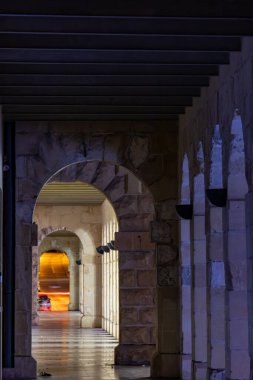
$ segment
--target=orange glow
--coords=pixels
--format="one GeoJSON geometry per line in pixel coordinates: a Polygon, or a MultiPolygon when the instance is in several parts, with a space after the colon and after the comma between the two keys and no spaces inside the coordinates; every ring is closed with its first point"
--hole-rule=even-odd
{"type": "Polygon", "coordinates": [[[66,254],[62,252],[46,252],[41,255],[40,260],[39,285],[40,283],[40,293],[44,293],[48,295],[51,300],[52,311],[67,311],[69,302],[69,274],[68,270],[69,264],[69,260],[66,254]]]}

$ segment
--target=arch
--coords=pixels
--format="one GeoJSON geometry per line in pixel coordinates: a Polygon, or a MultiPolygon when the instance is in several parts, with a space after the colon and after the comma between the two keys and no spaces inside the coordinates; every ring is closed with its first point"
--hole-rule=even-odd
{"type": "MultiPolygon", "coordinates": [[[[18,180],[16,215],[18,256],[24,259],[31,250],[31,244],[28,238],[25,242],[26,229],[30,231],[32,224],[32,215],[36,199],[44,183],[63,168],[76,163],[82,163],[86,168],[87,182],[100,188],[107,196],[115,209],[119,223],[119,232],[116,237],[121,259],[119,271],[121,292],[120,304],[121,312],[121,321],[120,344],[116,352],[116,363],[121,364],[135,364],[148,363],[154,352],[156,343],[155,332],[157,325],[155,315],[158,310],[159,328],[157,350],[157,366],[153,364],[155,374],[160,373],[167,376],[178,371],[179,366],[167,367],[167,361],[171,360],[174,364],[179,351],[179,338],[178,329],[166,331],[166,335],[173,344],[172,349],[163,344],[163,330],[167,300],[171,299],[176,306],[170,314],[173,321],[178,320],[178,289],[174,286],[177,282],[177,241],[176,216],[171,213],[177,193],[176,166],[161,164],[173,160],[175,152],[171,147],[176,141],[176,133],[169,131],[169,137],[165,142],[161,134],[148,132],[141,127],[141,132],[134,132],[131,126],[131,132],[108,133],[98,127],[92,129],[89,122],[74,125],[71,136],[65,125],[57,123],[49,127],[47,123],[38,125],[38,129],[22,124],[18,125],[17,143],[20,147],[19,158],[26,160],[27,152],[19,143],[28,129],[33,138],[33,149],[29,157],[29,170],[22,172],[20,166],[16,172],[18,180]],[[162,276],[163,289],[167,293],[157,290],[155,248],[158,243],[162,261],[165,250],[173,262],[166,271],[158,269],[162,276]],[[134,309],[138,309],[138,324],[128,325],[130,299],[134,300],[134,309]],[[105,170],[109,170],[111,177],[110,183],[106,183],[104,174],[105,170]],[[141,153],[138,136],[142,136],[141,140],[146,154],[141,153]],[[142,299],[146,299],[146,304],[136,305],[142,299]],[[131,281],[138,286],[133,292],[131,281]],[[131,180],[137,176],[140,181],[131,180]],[[161,305],[157,308],[156,299],[161,305]],[[159,215],[154,222],[154,215],[159,215]],[[92,165],[97,168],[91,170],[92,165]],[[133,276],[129,278],[130,271],[133,276]]],[[[28,306],[25,312],[28,320],[26,329],[16,331],[17,339],[30,339],[30,311],[28,306]]],[[[21,353],[30,357],[29,347],[21,353]]],[[[31,284],[27,284],[26,295],[31,291],[31,284]]],[[[23,272],[30,278],[30,268],[23,272]]]]}
{"type": "MultiPolygon", "coordinates": [[[[155,251],[150,250],[151,245],[149,236],[149,224],[153,220],[154,214],[153,198],[146,188],[135,175],[125,168],[108,162],[92,162],[90,161],[85,163],[81,162],[71,164],[59,171],[46,182],[64,182],[81,181],[90,183],[105,194],[116,213],[120,229],[118,243],[119,241],[121,252],[121,256],[125,256],[125,260],[124,268],[120,269],[121,280],[124,288],[122,292],[127,294],[132,291],[132,286],[128,281],[131,263],[129,264],[129,258],[134,256],[130,252],[137,249],[129,246],[124,247],[129,243],[121,237],[127,236],[128,238],[137,234],[132,230],[135,230],[144,237],[142,250],[144,255],[152,257],[155,251]],[[148,253],[145,244],[149,244],[148,253]]],[[[128,312],[127,299],[119,304],[116,297],[107,297],[108,312],[110,315],[103,324],[106,329],[117,336],[117,332],[118,326],[113,325],[111,321],[111,315],[115,314],[115,308],[121,306],[123,317],[123,321],[121,324],[122,333],[126,328],[129,330],[124,314],[128,312]]],[[[117,258],[117,253],[113,251],[111,255],[103,255],[102,262],[118,277],[116,264],[117,258]]],[[[101,245],[101,241],[96,243],[92,242],[92,236],[86,233],[85,238],[82,230],[78,229],[73,230],[83,242],[84,250],[85,255],[85,248],[93,243],[93,250],[96,254],[95,246],[101,245]]],[[[103,242],[105,243],[109,236],[111,240],[114,240],[115,227],[117,223],[116,218],[115,221],[110,220],[104,233],[103,242]]],[[[39,230],[39,234],[40,238],[49,232],[61,230],[60,226],[52,224],[39,230]]],[[[151,261],[146,268],[145,263],[139,267],[140,273],[137,271],[136,276],[150,272],[154,276],[155,272],[155,268],[150,268],[151,261]]],[[[147,342],[143,348],[143,355],[147,355],[147,348],[149,356],[154,350],[154,343],[147,342]]],[[[143,283],[140,292],[149,292],[153,289],[153,284],[143,283]]],[[[117,351],[118,358],[123,355],[120,353],[131,345],[120,345],[117,351]]],[[[148,305],[150,313],[154,314],[153,299],[148,305]]],[[[111,292],[113,288],[112,284],[105,275],[103,280],[108,281],[111,292]]],[[[148,329],[153,325],[147,321],[148,329]]],[[[139,354],[138,361],[143,360],[139,354]]],[[[83,323],[84,328],[89,326],[85,323],[83,323]]],[[[36,217],[36,211],[33,216],[36,217]]],[[[133,326],[132,329],[138,329],[133,326]]],[[[87,315],[85,318],[87,322],[87,315]]]]}

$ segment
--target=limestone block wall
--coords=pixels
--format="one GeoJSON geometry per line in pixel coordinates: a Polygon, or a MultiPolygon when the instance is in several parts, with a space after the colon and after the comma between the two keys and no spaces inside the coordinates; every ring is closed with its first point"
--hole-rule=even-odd
{"type": "MultiPolygon", "coordinates": [[[[119,278],[123,278],[121,271],[133,270],[134,278],[134,289],[125,291],[123,284],[119,284],[119,309],[131,307],[137,311],[143,308],[150,309],[150,314],[137,312],[130,328],[129,323],[123,323],[123,314],[120,313],[120,343],[116,353],[116,363],[121,364],[149,363],[154,352],[157,352],[152,360],[152,372],[155,376],[174,377],[179,376],[179,360],[180,356],[179,325],[178,242],[178,222],[174,209],[177,197],[177,126],[175,122],[167,121],[138,122],[134,121],[86,122],[16,122],[16,257],[17,261],[16,282],[20,285],[16,290],[16,297],[22,301],[16,304],[16,317],[18,321],[22,315],[25,324],[16,328],[15,343],[19,360],[13,370],[14,375],[22,372],[23,377],[35,377],[35,369],[31,355],[31,306],[25,301],[31,299],[32,275],[31,255],[32,237],[32,219],[35,202],[43,185],[57,174],[58,181],[62,170],[68,170],[71,178],[92,184],[105,193],[115,210],[119,225],[120,241],[126,241],[119,253],[119,278]],[[131,182],[125,172],[120,171],[121,166],[133,173],[145,186],[145,191],[141,197],[135,194],[131,195],[131,182]],[[148,270],[154,282],[144,278],[148,270]],[[136,328],[143,334],[135,334],[136,328]]],[[[87,246],[92,245],[86,237],[87,246]]],[[[92,256],[86,256],[92,261],[92,256]]]]}
{"type": "MultiPolygon", "coordinates": [[[[230,65],[221,67],[219,76],[211,79],[209,87],[202,89],[201,96],[194,99],[193,106],[186,109],[186,113],[180,117],[179,128],[179,170],[180,176],[179,193],[181,193],[183,182],[183,163],[186,154],[189,161],[189,176],[190,202],[195,210],[199,202],[195,197],[200,188],[199,183],[196,187],[196,180],[199,173],[199,145],[202,144],[204,165],[203,178],[203,189],[201,199],[205,212],[201,215],[194,213],[191,222],[191,268],[192,320],[193,332],[185,331],[192,342],[191,378],[188,371],[182,379],[228,379],[239,380],[252,379],[253,375],[250,371],[250,357],[252,359],[252,264],[252,218],[248,215],[252,215],[252,141],[253,119],[251,103],[253,98],[252,77],[253,42],[251,38],[243,38],[241,53],[232,53],[230,65]],[[215,206],[207,200],[205,189],[226,188],[228,193],[226,205],[222,208],[215,206]],[[196,250],[196,236],[201,236],[201,251],[196,250]],[[196,310],[200,310],[203,317],[201,321],[197,319],[196,310]],[[201,356],[193,354],[201,344],[201,356]],[[198,270],[198,259],[202,262],[202,271],[198,270]],[[200,342],[196,341],[201,330],[200,342]],[[248,226],[246,232],[245,214],[248,226]],[[202,276],[197,279],[197,272],[202,276]]],[[[182,244],[182,256],[185,250],[182,244]]]]}

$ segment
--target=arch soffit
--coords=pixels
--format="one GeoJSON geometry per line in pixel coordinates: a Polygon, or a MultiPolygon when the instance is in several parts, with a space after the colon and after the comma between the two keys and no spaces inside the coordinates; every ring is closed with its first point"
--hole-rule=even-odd
{"type": "MultiPolygon", "coordinates": [[[[152,220],[155,213],[154,200],[151,193],[136,175],[126,168],[111,162],[103,162],[93,160],[95,161],[83,161],[69,164],[58,171],[49,178],[45,184],[43,184],[40,190],[41,191],[44,185],[53,181],[69,182],[76,181],[81,181],[89,184],[95,187],[105,195],[110,203],[115,213],[117,220],[119,215],[125,214],[125,207],[128,205],[127,196],[136,195],[137,191],[129,191],[126,194],[126,179],[127,175],[131,176],[131,181],[135,183],[134,188],[139,188],[141,182],[145,189],[142,193],[143,197],[138,197],[138,204],[140,208],[146,208],[146,213],[150,215],[150,220],[152,220]],[[149,205],[147,210],[147,204],[149,205]]],[[[118,219],[119,225],[120,227],[120,223],[118,219]]],[[[34,211],[36,206],[35,204],[34,211]]]]}

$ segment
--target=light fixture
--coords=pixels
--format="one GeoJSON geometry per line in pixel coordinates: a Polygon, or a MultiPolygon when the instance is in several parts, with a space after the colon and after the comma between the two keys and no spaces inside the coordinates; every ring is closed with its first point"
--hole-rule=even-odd
{"type": "Polygon", "coordinates": [[[98,246],[100,247],[96,247],[96,249],[97,253],[102,254],[104,254],[104,251],[102,246],[98,246]]]}
{"type": "Polygon", "coordinates": [[[189,220],[192,219],[193,211],[193,205],[191,204],[180,204],[175,206],[177,214],[182,218],[185,219],[189,220]]]}
{"type": "Polygon", "coordinates": [[[107,242],[107,246],[108,246],[110,250],[116,250],[115,247],[115,241],[113,240],[111,241],[108,243],[107,242]]]}
{"type": "Polygon", "coordinates": [[[211,204],[212,204],[217,207],[224,207],[226,206],[227,198],[227,189],[225,188],[216,188],[214,189],[206,189],[206,195],[211,204]]]}

